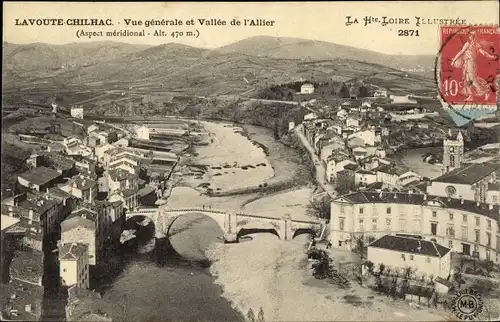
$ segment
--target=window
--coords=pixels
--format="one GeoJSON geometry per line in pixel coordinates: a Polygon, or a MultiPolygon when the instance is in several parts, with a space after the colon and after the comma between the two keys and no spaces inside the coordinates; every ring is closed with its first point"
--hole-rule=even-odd
{"type": "Polygon", "coordinates": [[[467,239],[467,227],[461,227],[461,238],[465,240],[467,239]]]}
{"type": "Polygon", "coordinates": [[[451,155],[450,156],[450,165],[451,167],[455,167],[455,158],[453,154],[451,155]]]}
{"type": "Polygon", "coordinates": [[[486,244],[489,248],[491,245],[491,233],[487,232],[486,234],[487,238],[487,242],[486,244]]]}
{"type": "Polygon", "coordinates": [[[387,230],[391,230],[391,219],[389,218],[387,219],[386,220],[386,228],[387,230]]]}
{"type": "Polygon", "coordinates": [[[448,245],[451,250],[453,247],[453,241],[451,240],[450,239],[448,245]]]}
{"type": "Polygon", "coordinates": [[[478,245],[474,245],[474,251],[477,252],[479,251],[479,249],[478,245]]]}
{"type": "Polygon", "coordinates": [[[479,230],[475,230],[475,242],[478,242],[479,244],[480,240],[480,232],[479,230]]]}
{"type": "Polygon", "coordinates": [[[344,207],[342,204],[340,208],[340,213],[344,214],[343,213],[345,212],[344,207]]]}
{"type": "Polygon", "coordinates": [[[453,220],[453,217],[454,219],[453,213],[449,213],[449,220],[453,220]]]}
{"type": "Polygon", "coordinates": [[[430,257],[426,257],[426,262],[428,263],[432,262],[431,261],[430,257]]]}
{"type": "Polygon", "coordinates": [[[412,255],[410,255],[410,260],[414,260],[414,256],[412,255]]]}
{"type": "Polygon", "coordinates": [[[364,213],[364,209],[365,208],[361,207],[359,209],[359,214],[363,214],[364,213]]]}
{"type": "Polygon", "coordinates": [[[377,230],[377,219],[372,219],[372,228],[373,230],[377,230]]]}
{"type": "Polygon", "coordinates": [[[490,229],[491,229],[491,220],[488,219],[487,222],[487,228],[490,229]]]}
{"type": "Polygon", "coordinates": [[[436,211],[432,211],[432,217],[437,217],[437,212],[436,211]]]}
{"type": "Polygon", "coordinates": [[[339,218],[339,230],[342,230],[343,232],[344,228],[344,220],[346,219],[342,218],[339,218]]]}
{"type": "Polygon", "coordinates": [[[364,229],[364,220],[362,219],[359,220],[360,230],[363,231],[364,229]]]}
{"type": "Polygon", "coordinates": [[[67,271],[65,267],[63,270],[63,272],[66,272],[67,271]]]}
{"type": "Polygon", "coordinates": [[[387,214],[391,214],[391,207],[387,207],[386,212],[387,214]]]}
{"type": "Polygon", "coordinates": [[[437,234],[437,223],[431,223],[431,235],[436,236],[437,234]]]}
{"type": "Polygon", "coordinates": [[[498,196],[493,196],[493,202],[494,204],[498,204],[498,196]]]}
{"type": "Polygon", "coordinates": [[[476,226],[480,226],[480,217],[475,217],[476,226]]]}
{"type": "Polygon", "coordinates": [[[455,235],[455,230],[453,225],[448,225],[447,230],[447,236],[452,237],[456,236],[455,235]]]}
{"type": "Polygon", "coordinates": [[[402,254],[401,257],[403,260],[406,260],[405,254],[402,254]]]}
{"type": "Polygon", "coordinates": [[[405,231],[406,229],[406,219],[400,219],[399,222],[399,227],[400,225],[399,229],[402,231],[405,231]]]}
{"type": "Polygon", "coordinates": [[[467,215],[465,214],[463,214],[462,217],[464,223],[467,223],[467,215]]]}

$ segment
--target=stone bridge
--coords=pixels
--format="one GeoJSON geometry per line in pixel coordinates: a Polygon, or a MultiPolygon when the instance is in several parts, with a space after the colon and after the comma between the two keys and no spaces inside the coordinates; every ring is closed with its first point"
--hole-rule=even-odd
{"type": "Polygon", "coordinates": [[[142,208],[132,211],[127,212],[126,217],[128,219],[134,216],[145,216],[152,220],[155,226],[155,238],[161,238],[168,237],[170,228],[174,222],[179,216],[201,214],[208,216],[218,223],[221,229],[224,233],[224,240],[228,242],[237,242],[238,238],[246,234],[256,232],[274,232],[282,240],[290,240],[301,233],[318,232],[322,237],[326,229],[326,221],[312,220],[308,221],[294,220],[287,214],[280,218],[254,215],[233,211],[228,212],[220,210],[196,208],[169,209],[162,207],[158,208],[142,208]]]}

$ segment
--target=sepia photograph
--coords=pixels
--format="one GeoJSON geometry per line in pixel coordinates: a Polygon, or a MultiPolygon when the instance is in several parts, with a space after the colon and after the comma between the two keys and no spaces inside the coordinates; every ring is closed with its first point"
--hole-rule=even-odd
{"type": "Polygon", "coordinates": [[[1,248],[0,319],[4,321],[409,321],[500,321],[500,110],[500,4],[497,0],[456,1],[202,2],[3,2],[1,189],[1,248]]]}

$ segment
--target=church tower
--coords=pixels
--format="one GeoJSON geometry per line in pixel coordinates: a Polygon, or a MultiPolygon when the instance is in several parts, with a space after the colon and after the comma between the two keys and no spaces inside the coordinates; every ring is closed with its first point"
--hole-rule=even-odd
{"type": "Polygon", "coordinates": [[[453,170],[453,169],[460,168],[463,160],[464,149],[464,145],[463,136],[460,130],[456,136],[452,136],[451,130],[449,130],[448,133],[443,142],[443,174],[453,170]]]}

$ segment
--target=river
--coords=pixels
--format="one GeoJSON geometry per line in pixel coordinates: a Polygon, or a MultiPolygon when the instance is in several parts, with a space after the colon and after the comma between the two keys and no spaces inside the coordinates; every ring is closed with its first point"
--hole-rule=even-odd
{"type": "Polygon", "coordinates": [[[136,240],[123,245],[125,264],[122,271],[104,292],[103,298],[112,304],[112,316],[114,321],[193,321],[197,320],[226,321],[242,321],[243,317],[235,310],[231,306],[227,300],[221,297],[221,289],[217,286],[205,265],[198,264],[200,260],[206,259],[204,255],[205,248],[212,243],[221,241],[217,238],[222,234],[217,223],[208,217],[202,216],[180,217],[173,225],[170,240],[173,246],[183,259],[173,256],[167,256],[164,265],[159,265],[154,254],[155,240],[152,235],[153,228],[151,224],[146,227],[139,228],[136,240]]]}
{"type": "Polygon", "coordinates": [[[404,150],[397,153],[393,156],[401,160],[401,162],[413,171],[423,177],[426,177],[430,179],[436,178],[442,174],[442,169],[440,165],[436,165],[424,162],[422,157],[426,154],[431,152],[435,152],[437,148],[433,147],[426,147],[422,148],[419,148],[404,150]]]}

